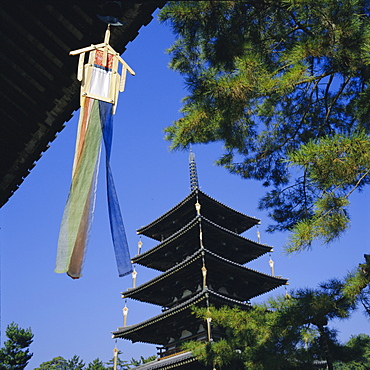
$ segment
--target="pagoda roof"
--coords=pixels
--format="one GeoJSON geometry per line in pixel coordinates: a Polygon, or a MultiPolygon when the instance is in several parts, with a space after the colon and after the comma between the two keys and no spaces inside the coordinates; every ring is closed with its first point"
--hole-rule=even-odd
{"type": "Polygon", "coordinates": [[[190,327],[194,327],[199,323],[203,323],[203,321],[194,315],[192,309],[194,306],[201,307],[206,307],[208,303],[217,308],[224,306],[236,306],[243,309],[248,309],[252,306],[239,301],[231,299],[205,288],[197,294],[186,301],[174,307],[164,311],[160,314],[140,323],[133,325],[119,328],[112,333],[114,338],[121,338],[130,340],[133,342],[142,342],[160,345],[167,345],[170,338],[176,336],[176,333],[183,328],[189,330],[190,327]]]}
{"type": "Polygon", "coordinates": [[[247,263],[272,250],[272,247],[255,242],[216,224],[202,215],[193,217],[189,223],[166,239],[149,250],[132,258],[132,262],[152,268],[161,271],[165,271],[194,253],[200,248],[200,233],[199,224],[202,229],[202,242],[205,248],[223,257],[241,264],[247,263]]]}
{"type": "Polygon", "coordinates": [[[199,249],[191,256],[155,278],[135,288],[122,293],[124,298],[130,298],[167,307],[178,303],[182,299],[178,295],[187,290],[194,294],[197,290],[201,290],[203,283],[203,278],[201,269],[203,265],[203,259],[207,270],[207,286],[213,290],[217,291],[230,298],[242,301],[247,301],[252,298],[274,289],[287,283],[287,279],[276,277],[259,272],[243,266],[226,259],[206,249],[199,249]]]}
{"type": "Polygon", "coordinates": [[[140,370],[164,370],[176,368],[177,369],[181,368],[182,369],[188,369],[195,370],[202,369],[202,370],[207,368],[206,366],[198,362],[198,361],[194,356],[191,351],[185,351],[163,358],[157,358],[157,359],[139,366],[135,367],[135,369],[140,370]]]}
{"type": "Polygon", "coordinates": [[[198,200],[201,206],[201,214],[210,220],[222,226],[239,234],[259,223],[260,220],[246,215],[235,210],[221,203],[207,195],[199,189],[195,189],[188,196],[175,206],[164,214],[149,224],[138,229],[136,233],[161,241],[167,238],[182,228],[192,220],[196,214],[195,204],[198,200]]]}

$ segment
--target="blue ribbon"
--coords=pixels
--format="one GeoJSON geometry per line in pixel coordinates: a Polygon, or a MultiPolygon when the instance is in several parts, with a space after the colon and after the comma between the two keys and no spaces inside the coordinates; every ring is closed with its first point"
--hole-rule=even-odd
{"type": "Polygon", "coordinates": [[[124,226],[114,182],[110,164],[110,158],[112,142],[113,127],[112,104],[103,101],[99,101],[99,109],[106,154],[106,170],[107,192],[109,217],[111,232],[115,253],[118,271],[120,277],[130,274],[133,270],[124,226]]]}

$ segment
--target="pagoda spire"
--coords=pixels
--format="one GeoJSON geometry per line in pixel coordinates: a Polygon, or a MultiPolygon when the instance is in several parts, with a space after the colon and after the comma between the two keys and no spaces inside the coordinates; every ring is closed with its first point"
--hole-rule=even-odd
{"type": "Polygon", "coordinates": [[[195,189],[199,189],[198,177],[197,172],[195,158],[195,154],[193,153],[191,148],[190,147],[189,160],[190,180],[190,188],[191,192],[195,190],[195,189]]]}

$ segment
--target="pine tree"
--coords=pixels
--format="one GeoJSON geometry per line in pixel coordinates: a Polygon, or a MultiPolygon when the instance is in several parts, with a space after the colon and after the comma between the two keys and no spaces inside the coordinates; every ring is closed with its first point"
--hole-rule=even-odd
{"type": "Polygon", "coordinates": [[[23,370],[26,366],[31,358],[33,354],[30,352],[28,347],[30,346],[33,340],[33,336],[32,332],[30,328],[26,329],[19,328],[18,325],[13,322],[6,327],[6,335],[9,339],[4,343],[4,347],[0,349],[0,370],[23,370]]]}
{"type": "Polygon", "coordinates": [[[60,356],[58,356],[49,361],[44,362],[39,365],[40,366],[34,369],[35,370],[67,370],[67,360],[60,356]]]}
{"type": "Polygon", "coordinates": [[[352,336],[345,346],[345,350],[346,356],[343,361],[339,361],[334,364],[334,370],[366,370],[370,368],[370,337],[365,334],[360,334],[356,336],[352,336]]]}
{"type": "Polygon", "coordinates": [[[333,370],[335,361],[350,361],[356,358],[359,349],[355,346],[350,350],[339,343],[337,339],[337,332],[328,326],[331,320],[348,318],[356,306],[343,295],[343,282],[337,281],[330,281],[317,289],[301,289],[293,292],[288,296],[271,299],[265,304],[254,305],[249,311],[242,311],[236,308],[224,307],[220,309],[198,309],[194,312],[199,316],[204,318],[211,317],[213,325],[224,330],[224,336],[220,341],[204,344],[197,342],[186,343],[186,349],[191,350],[198,359],[208,365],[221,370],[225,369],[288,370],[316,369],[318,363],[325,364],[327,369],[333,370]]]}
{"type": "MultiPolygon", "coordinates": [[[[349,185],[347,178],[338,176],[340,191],[330,198],[326,190],[315,187],[303,166],[297,177],[293,178],[288,159],[305,144],[315,140],[316,148],[328,146],[325,140],[335,138],[338,146],[336,153],[348,151],[346,140],[356,139],[356,133],[369,134],[370,90],[370,46],[368,42],[370,34],[370,2],[366,0],[347,0],[339,2],[334,0],[274,1],[171,1],[161,10],[160,19],[170,24],[177,38],[169,51],[172,57],[171,68],[184,75],[189,94],[184,100],[181,118],[166,129],[167,138],[175,149],[187,148],[191,143],[223,142],[225,151],[216,162],[244,178],[260,180],[264,186],[273,187],[261,201],[260,207],[271,211],[271,217],[276,222],[268,231],[289,230],[300,222],[312,218],[312,222],[298,226],[300,235],[307,236],[311,230],[325,241],[332,241],[345,230],[348,220],[342,210],[346,208],[348,200],[344,191],[349,185]],[[319,226],[327,210],[331,221],[319,226]],[[323,193],[325,198],[321,204],[317,203],[323,193]]],[[[357,179],[357,190],[369,183],[368,166],[357,179]]],[[[362,166],[361,162],[368,152],[355,155],[357,170],[362,166]]],[[[311,242],[303,239],[303,248],[311,242]]]]}
{"type": "Polygon", "coordinates": [[[89,363],[86,369],[87,370],[105,370],[106,368],[103,362],[97,358],[98,359],[96,359],[89,363]]]}
{"type": "Polygon", "coordinates": [[[75,355],[71,358],[71,359],[67,361],[67,369],[70,370],[82,370],[85,368],[85,364],[84,364],[83,360],[81,360],[79,356],[75,355]]]}

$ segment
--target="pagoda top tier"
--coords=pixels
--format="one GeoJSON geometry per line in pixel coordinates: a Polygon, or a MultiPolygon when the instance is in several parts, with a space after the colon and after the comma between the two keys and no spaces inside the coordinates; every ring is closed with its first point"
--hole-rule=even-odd
{"type": "Polygon", "coordinates": [[[195,188],[188,196],[175,206],[157,219],[145,226],[137,230],[138,233],[159,241],[163,241],[192,221],[197,213],[195,206],[198,202],[201,207],[200,213],[206,218],[215,223],[238,234],[240,234],[252,227],[259,224],[260,220],[241,213],[221,203],[207,195],[198,188],[195,188]]]}

